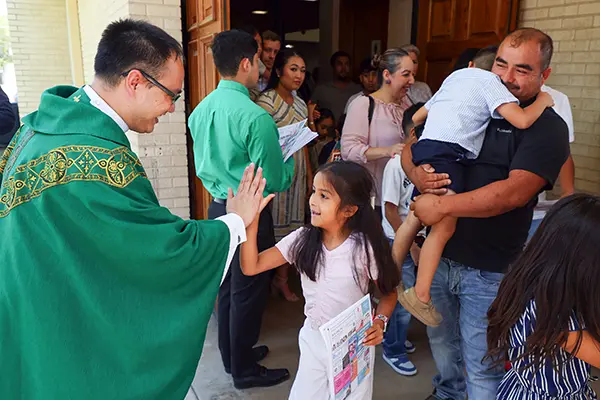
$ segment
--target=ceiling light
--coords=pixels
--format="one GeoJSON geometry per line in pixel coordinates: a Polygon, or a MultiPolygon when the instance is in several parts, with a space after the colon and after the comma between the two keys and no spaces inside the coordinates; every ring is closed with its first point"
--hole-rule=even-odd
{"type": "Polygon", "coordinates": [[[285,47],[289,49],[293,48],[294,46],[290,44],[287,44],[285,47]]]}
{"type": "Polygon", "coordinates": [[[255,10],[251,12],[253,13],[251,14],[261,15],[265,15],[269,12],[266,10],[255,10]]]}

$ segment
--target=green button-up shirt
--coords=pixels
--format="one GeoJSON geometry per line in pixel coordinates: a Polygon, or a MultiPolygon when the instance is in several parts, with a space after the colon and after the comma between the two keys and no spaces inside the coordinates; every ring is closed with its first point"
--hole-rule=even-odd
{"type": "Polygon", "coordinates": [[[222,79],[216,90],[209,94],[194,110],[189,118],[189,127],[194,142],[193,147],[196,173],[206,189],[214,198],[227,199],[228,188],[237,189],[243,175],[244,170],[252,161],[258,167],[263,167],[263,175],[267,182],[265,194],[287,191],[291,185],[294,172],[294,162],[292,157],[285,164],[279,142],[279,133],[271,116],[263,109],[250,100],[248,88],[234,81],[222,79]]]}

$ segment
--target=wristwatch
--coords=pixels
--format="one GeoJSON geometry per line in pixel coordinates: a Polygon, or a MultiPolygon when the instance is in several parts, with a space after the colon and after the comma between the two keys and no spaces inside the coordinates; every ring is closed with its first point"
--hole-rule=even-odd
{"type": "Polygon", "coordinates": [[[378,314],[374,319],[374,320],[378,319],[382,321],[384,323],[384,327],[383,331],[384,333],[387,331],[388,321],[389,323],[389,318],[386,316],[382,314],[378,314]]]}

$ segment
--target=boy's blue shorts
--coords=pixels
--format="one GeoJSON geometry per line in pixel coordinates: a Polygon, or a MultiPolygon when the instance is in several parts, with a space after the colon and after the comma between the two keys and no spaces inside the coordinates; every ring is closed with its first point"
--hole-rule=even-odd
{"type": "MultiPolygon", "coordinates": [[[[423,139],[412,145],[413,164],[418,165],[429,164],[434,168],[436,173],[448,173],[452,182],[447,188],[452,190],[456,193],[460,193],[464,192],[466,168],[473,162],[467,158],[468,151],[458,144],[427,139],[423,139]]],[[[413,194],[413,198],[421,193],[415,188],[413,194]]]]}

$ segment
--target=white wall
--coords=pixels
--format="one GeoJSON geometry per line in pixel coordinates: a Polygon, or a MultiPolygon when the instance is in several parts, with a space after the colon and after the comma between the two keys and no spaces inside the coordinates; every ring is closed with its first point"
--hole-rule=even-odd
{"type": "Polygon", "coordinates": [[[84,73],[84,78],[86,83],[91,83],[94,75],[94,59],[99,41],[103,31],[109,23],[118,19],[128,16],[129,3],[125,0],[106,0],[102,1],[94,0],[78,0],[79,22],[83,63],[84,73]]]}
{"type": "Polygon", "coordinates": [[[7,0],[9,29],[18,90],[19,113],[23,116],[37,109],[42,92],[50,87],[62,84],[73,84],[72,80],[65,0],[7,0]]]}
{"type": "MultiPolygon", "coordinates": [[[[48,88],[60,84],[74,84],[70,48],[74,33],[69,36],[67,21],[67,0],[8,0],[8,17],[17,78],[20,112],[24,115],[38,108],[41,93],[48,88]]],[[[161,204],[183,218],[190,217],[190,211],[184,103],[182,99],[177,103],[175,113],[162,117],[153,134],[138,134],[131,131],[127,133],[132,149],[140,158],[161,204]]],[[[179,0],[78,0],[77,9],[81,47],[80,60],[74,64],[83,65],[84,81],[92,83],[94,73],[93,64],[101,34],[108,24],[121,18],[145,19],[164,29],[178,40],[182,40],[181,23],[181,9],[179,0]]]]}

